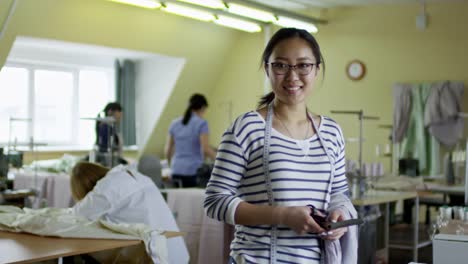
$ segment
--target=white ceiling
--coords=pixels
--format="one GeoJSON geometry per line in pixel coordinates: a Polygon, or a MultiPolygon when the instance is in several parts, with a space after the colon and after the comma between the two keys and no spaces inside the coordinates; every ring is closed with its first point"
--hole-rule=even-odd
{"type": "MultiPolygon", "coordinates": [[[[355,6],[364,5],[387,4],[409,4],[420,3],[424,0],[248,0],[276,8],[291,10],[297,10],[313,8],[323,8],[341,6],[355,6]]],[[[423,2],[429,3],[436,2],[440,3],[463,2],[468,2],[468,0],[426,0],[423,2]]]]}

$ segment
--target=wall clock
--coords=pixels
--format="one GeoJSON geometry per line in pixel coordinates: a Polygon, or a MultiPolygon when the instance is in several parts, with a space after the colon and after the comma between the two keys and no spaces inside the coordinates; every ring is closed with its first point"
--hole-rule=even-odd
{"type": "Polygon", "coordinates": [[[355,81],[360,80],[364,77],[366,73],[366,69],[365,65],[362,61],[356,60],[352,60],[346,67],[346,71],[348,78],[355,81]]]}

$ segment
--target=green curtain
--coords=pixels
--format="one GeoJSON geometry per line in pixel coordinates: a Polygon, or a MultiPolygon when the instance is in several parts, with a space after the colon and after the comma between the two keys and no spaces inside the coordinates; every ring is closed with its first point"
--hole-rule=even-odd
{"type": "Polygon", "coordinates": [[[406,136],[401,143],[400,148],[399,158],[413,158],[419,160],[419,168],[420,174],[427,175],[437,175],[440,173],[439,164],[439,152],[440,146],[438,142],[429,132],[424,126],[424,116],[425,104],[431,91],[431,84],[427,83],[417,84],[412,86],[411,93],[412,105],[411,107],[409,124],[406,136]]]}
{"type": "Polygon", "coordinates": [[[116,87],[117,101],[122,105],[123,109],[123,117],[120,126],[120,130],[122,133],[124,144],[126,146],[132,145],[136,145],[135,110],[135,62],[128,60],[124,60],[121,64],[117,59],[115,63],[116,81],[116,87]]]}

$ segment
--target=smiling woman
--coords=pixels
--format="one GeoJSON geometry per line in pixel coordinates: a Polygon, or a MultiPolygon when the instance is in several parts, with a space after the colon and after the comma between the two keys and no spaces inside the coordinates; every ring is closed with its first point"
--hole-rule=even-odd
{"type": "Polygon", "coordinates": [[[262,64],[270,83],[272,91],[261,99],[258,109],[241,115],[225,132],[219,147],[213,171],[207,187],[205,205],[208,216],[232,224],[236,224],[235,238],[231,244],[231,263],[322,263],[341,263],[341,257],[346,258],[346,263],[356,263],[357,245],[357,228],[340,228],[329,231],[315,222],[311,215],[311,207],[317,215],[326,217],[328,221],[340,222],[349,218],[355,218],[357,214],[347,195],[348,189],[344,166],[345,162],[344,140],[340,126],[330,118],[313,114],[307,110],[306,101],[314,87],[319,72],[323,66],[323,60],[319,46],[314,37],[304,30],[293,28],[284,28],[275,33],[267,45],[262,57],[262,64]],[[329,251],[331,243],[339,243],[344,240],[350,247],[342,252],[329,251]]]}

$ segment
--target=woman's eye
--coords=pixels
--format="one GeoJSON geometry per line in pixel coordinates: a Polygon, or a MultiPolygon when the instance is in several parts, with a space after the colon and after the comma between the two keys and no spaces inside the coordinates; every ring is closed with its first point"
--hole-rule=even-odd
{"type": "Polygon", "coordinates": [[[279,68],[285,68],[288,66],[285,64],[280,63],[276,63],[275,62],[274,67],[279,68]]]}
{"type": "Polygon", "coordinates": [[[303,64],[298,64],[297,67],[300,68],[304,68],[302,69],[307,68],[308,68],[310,64],[302,63],[303,64]]]}

